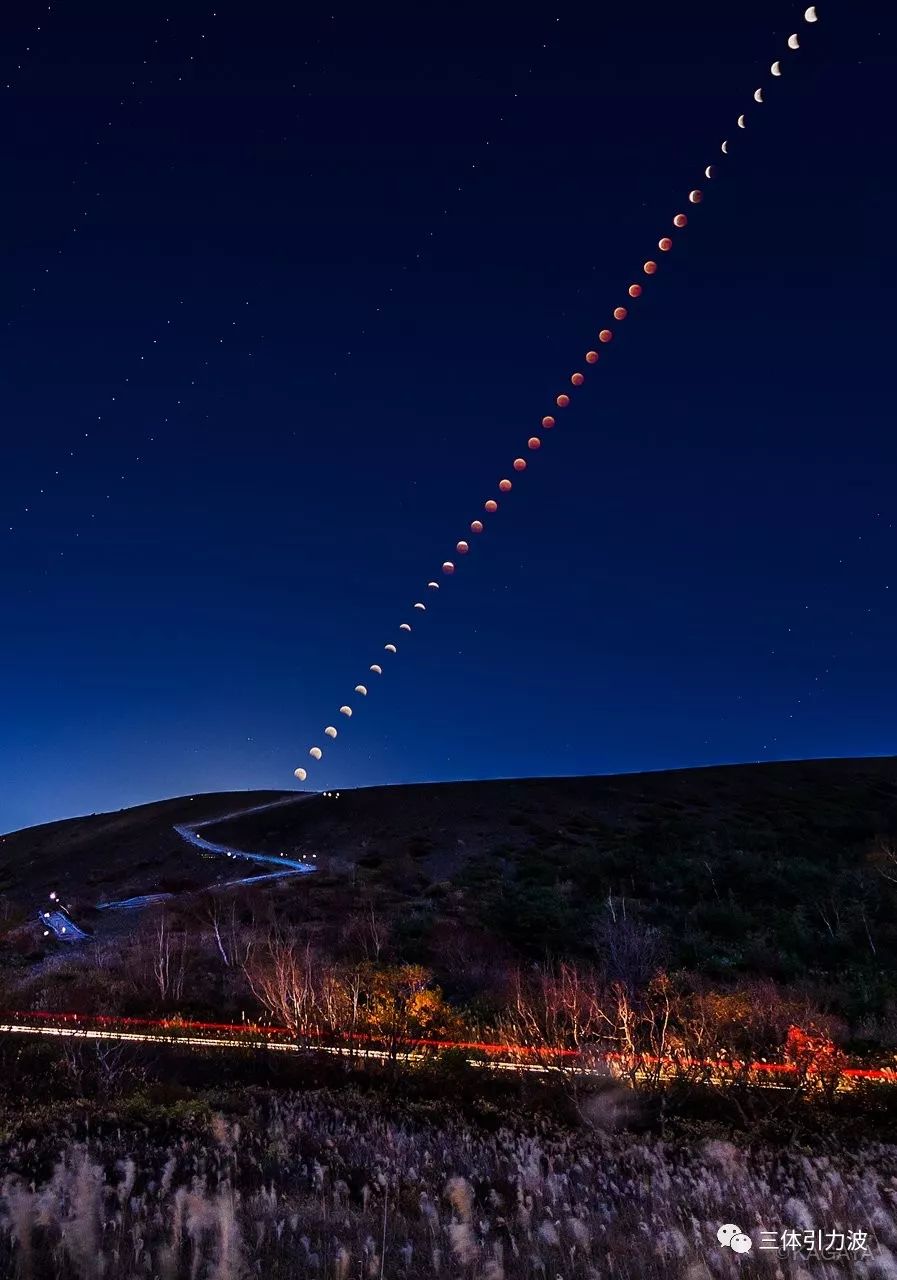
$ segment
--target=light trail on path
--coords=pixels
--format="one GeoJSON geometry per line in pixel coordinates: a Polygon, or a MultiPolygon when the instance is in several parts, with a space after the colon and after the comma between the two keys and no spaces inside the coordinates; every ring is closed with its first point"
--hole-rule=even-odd
{"type": "MultiPolygon", "coordinates": [[[[209,853],[278,867],[277,871],[229,880],[209,887],[216,890],[255,884],[291,876],[314,873],[317,868],[309,862],[288,858],[284,855],[273,855],[238,849],[228,845],[207,840],[197,834],[198,830],[243,817],[316,798],[316,792],[288,796],[275,801],[193,822],[174,825],[173,829],[182,840],[204,853],[209,853]]],[[[170,900],[179,895],[171,892],[129,896],[125,899],[96,904],[98,909],[120,911],[138,910],[170,900]]],[[[78,941],[88,936],[78,930],[78,941]]]]}

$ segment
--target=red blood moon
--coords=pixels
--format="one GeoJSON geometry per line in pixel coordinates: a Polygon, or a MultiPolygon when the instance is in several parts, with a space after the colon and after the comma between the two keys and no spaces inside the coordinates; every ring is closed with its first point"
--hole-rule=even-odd
{"type": "Polygon", "coordinates": [[[641,284],[633,283],[635,284],[630,285],[628,291],[630,297],[635,298],[640,297],[643,291],[641,284]]]}
{"type": "Polygon", "coordinates": [[[653,275],[657,270],[657,263],[652,260],[649,260],[644,263],[643,271],[648,275],[653,275]]]}
{"type": "Polygon", "coordinates": [[[608,329],[602,329],[599,334],[599,340],[603,343],[607,343],[611,341],[613,336],[612,331],[608,329]]]}
{"type": "Polygon", "coordinates": [[[562,408],[569,406],[570,402],[569,396],[565,394],[559,394],[556,399],[556,404],[562,408]]]}
{"type": "Polygon", "coordinates": [[[498,505],[497,501],[490,499],[485,502],[484,508],[487,512],[492,513],[496,512],[498,509],[498,505]]]}
{"type": "Polygon", "coordinates": [[[503,492],[507,492],[511,491],[512,487],[512,482],[508,479],[502,479],[499,484],[499,489],[503,492]]]}
{"type": "Polygon", "coordinates": [[[546,415],[548,416],[543,417],[541,426],[545,429],[552,429],[555,425],[555,419],[550,415],[546,415]]]}
{"type": "Polygon", "coordinates": [[[616,320],[621,321],[627,318],[628,312],[626,308],[621,306],[619,306],[614,309],[613,315],[616,320]]]}
{"type": "Polygon", "coordinates": [[[598,352],[592,350],[587,352],[585,358],[587,363],[592,364],[596,363],[599,358],[598,352]]]}
{"type": "Polygon", "coordinates": [[[521,458],[518,458],[514,460],[513,466],[516,471],[521,472],[525,470],[527,465],[525,459],[521,458]]]}
{"type": "Polygon", "coordinates": [[[678,228],[682,228],[686,226],[688,220],[686,215],[682,213],[679,213],[674,217],[673,222],[674,226],[678,228]]]}
{"type": "Polygon", "coordinates": [[[579,387],[583,385],[585,380],[583,373],[577,372],[571,376],[571,381],[572,385],[579,387]]]}

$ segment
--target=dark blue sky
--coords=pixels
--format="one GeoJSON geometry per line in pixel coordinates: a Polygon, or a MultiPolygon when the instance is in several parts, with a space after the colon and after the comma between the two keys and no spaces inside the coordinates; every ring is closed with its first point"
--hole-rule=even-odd
{"type": "Polygon", "coordinates": [[[893,42],[873,6],[820,4],[815,28],[802,23],[803,4],[624,6],[288,6],[258,5],[127,5],[35,6],[2,19],[3,243],[0,690],[0,829],[196,790],[285,785],[403,619],[576,368],[589,380],[414,635],[310,780],[321,786],[496,775],[602,772],[764,758],[894,751],[897,595],[893,410],[894,283],[893,42]],[[582,358],[649,255],[663,267],[592,372],[582,358]],[[678,208],[691,216],[669,256],[655,250],[678,208]],[[733,144],[716,182],[700,180],[726,134],[733,144]],[[708,195],[696,210],[685,197],[699,181],[708,195]],[[804,47],[789,55],[784,40],[797,28],[804,47]]]}

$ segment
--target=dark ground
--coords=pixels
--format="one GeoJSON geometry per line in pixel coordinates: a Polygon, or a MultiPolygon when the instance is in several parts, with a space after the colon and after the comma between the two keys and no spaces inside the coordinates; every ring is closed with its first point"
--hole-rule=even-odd
{"type": "MultiPolygon", "coordinates": [[[[809,988],[827,1010],[846,1019],[859,1043],[897,1044],[897,905],[888,850],[897,845],[897,760],[878,758],[777,763],[624,776],[466,782],[366,789],[321,797],[206,828],[203,835],[242,848],[316,858],[319,873],[235,893],[317,934],[328,949],[338,951],[344,923],[372,904],[389,923],[393,956],[429,965],[465,999],[464,978],[477,972],[491,986],[491,968],[553,955],[589,958],[613,921],[625,920],[633,946],[651,940],[651,962],[701,975],[711,983],[764,979],[809,988]]],[[[232,793],[179,799],[12,833],[3,838],[0,885],[8,901],[29,912],[52,886],[79,905],[86,927],[113,928],[106,915],[89,910],[99,900],[166,889],[198,889],[234,875],[234,864],[186,849],[171,824],[266,802],[285,793],[232,793]]]]}

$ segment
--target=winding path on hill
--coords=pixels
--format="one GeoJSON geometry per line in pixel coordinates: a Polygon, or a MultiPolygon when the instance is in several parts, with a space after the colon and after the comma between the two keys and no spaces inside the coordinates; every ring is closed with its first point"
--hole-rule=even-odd
{"type": "MultiPolygon", "coordinates": [[[[318,868],[310,862],[238,848],[206,839],[197,833],[201,829],[217,825],[227,821],[295,804],[306,802],[317,797],[317,793],[312,791],[189,823],[175,824],[173,829],[184,842],[204,853],[248,861],[258,864],[276,866],[277,870],[220,882],[207,888],[217,890],[313,873],[318,868]]],[[[41,921],[60,941],[73,942],[86,940],[89,936],[80,929],[63,909],[39,912],[41,921]]],[[[98,909],[120,911],[139,910],[181,895],[173,893],[153,893],[97,904],[98,909]]]]}

